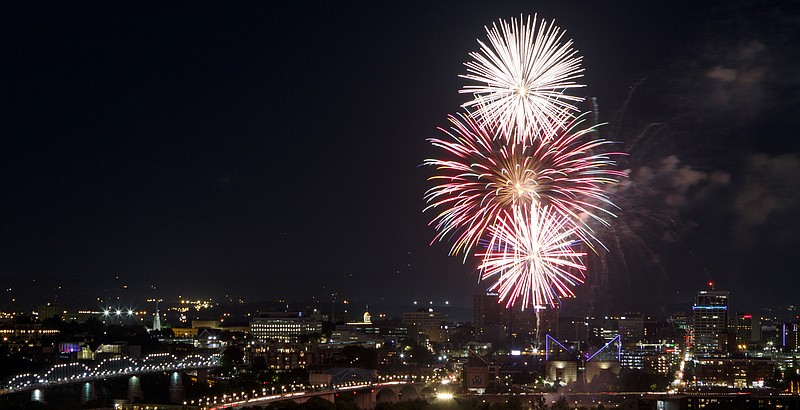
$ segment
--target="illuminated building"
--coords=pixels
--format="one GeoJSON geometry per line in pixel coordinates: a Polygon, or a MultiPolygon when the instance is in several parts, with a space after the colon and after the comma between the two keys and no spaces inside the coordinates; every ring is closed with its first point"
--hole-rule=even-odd
{"type": "Polygon", "coordinates": [[[505,304],[499,301],[499,295],[495,293],[474,296],[474,340],[480,342],[500,342],[510,336],[527,338],[538,336],[540,342],[544,340],[544,334],[556,334],[558,327],[558,309],[541,307],[535,307],[522,310],[520,306],[512,308],[506,308],[505,304]]]}
{"type": "Polygon", "coordinates": [[[91,318],[102,319],[103,313],[102,311],[81,310],[76,312],[66,312],[62,318],[62,321],[66,323],[75,322],[81,324],[85,323],[91,318]]]}
{"type": "Polygon", "coordinates": [[[197,337],[198,333],[198,328],[190,328],[176,327],[172,327],[171,329],[173,333],[173,337],[179,339],[191,339],[197,337]]]}
{"type": "Polygon", "coordinates": [[[786,347],[788,351],[793,351],[795,352],[800,351],[800,338],[798,332],[800,325],[797,321],[793,323],[782,323],[782,334],[780,342],[782,346],[786,347]]]}
{"type": "Polygon", "coordinates": [[[578,362],[574,360],[551,360],[546,363],[546,379],[555,382],[562,382],[566,384],[578,381],[578,362]]]}
{"type": "Polygon", "coordinates": [[[739,349],[740,350],[745,350],[749,344],[761,341],[761,325],[759,316],[745,313],[737,313],[734,318],[733,327],[736,339],[735,342],[739,349]]]}
{"type": "Polygon", "coordinates": [[[584,375],[585,381],[591,383],[597,378],[601,380],[614,380],[619,375],[621,363],[619,361],[611,360],[593,360],[585,362],[584,375]]]}
{"type": "Polygon", "coordinates": [[[580,317],[559,317],[558,322],[558,339],[567,342],[586,342],[588,339],[588,323],[586,318],[580,317]]]}
{"type": "Polygon", "coordinates": [[[643,340],[648,343],[655,343],[661,340],[661,336],[662,334],[661,330],[662,322],[658,320],[653,319],[649,317],[645,317],[643,321],[643,340]]]}
{"type": "Polygon", "coordinates": [[[646,372],[651,373],[665,375],[670,375],[674,365],[674,354],[666,353],[656,353],[654,354],[643,356],[643,368],[646,372]]]}
{"type": "MultiPolygon", "coordinates": [[[[447,320],[442,312],[435,311],[431,308],[427,309],[418,309],[417,311],[404,313],[404,323],[409,327],[416,327],[418,336],[422,335],[430,341],[435,342],[447,342],[446,326],[442,324],[447,320]]],[[[422,340],[417,340],[417,342],[422,343],[422,340]]]]}
{"type": "Polygon", "coordinates": [[[675,348],[674,344],[662,343],[636,343],[633,345],[627,345],[622,351],[620,359],[621,368],[646,369],[651,372],[663,374],[667,374],[671,366],[677,363],[681,356],[675,354],[675,348]]]}
{"type": "Polygon", "coordinates": [[[619,335],[619,317],[607,316],[605,317],[589,318],[588,322],[589,324],[589,334],[593,339],[600,340],[607,342],[613,339],[619,335]]]}
{"type": "Polygon", "coordinates": [[[719,353],[723,351],[724,344],[720,341],[726,338],[727,333],[728,315],[728,306],[729,292],[716,290],[702,290],[697,293],[697,298],[693,308],[694,351],[696,355],[705,355],[719,353]]]}
{"type": "Polygon", "coordinates": [[[412,312],[404,312],[404,322],[408,325],[414,325],[418,326],[420,330],[432,329],[433,328],[438,328],[445,318],[442,312],[435,311],[431,308],[427,309],[422,309],[412,312]]]}
{"type": "Polygon", "coordinates": [[[537,306],[523,311],[518,308],[508,309],[509,321],[509,332],[511,336],[516,337],[521,336],[527,339],[537,340],[542,343],[546,334],[557,334],[558,328],[558,315],[559,311],[557,308],[537,306]]]}
{"type": "Polygon", "coordinates": [[[49,319],[55,317],[61,318],[66,312],[57,304],[48,302],[47,304],[38,306],[37,309],[39,320],[49,319]]]}
{"type": "Polygon", "coordinates": [[[764,387],[764,381],[774,376],[774,371],[772,359],[766,358],[740,358],[708,357],[695,360],[695,374],[697,386],[718,386],[736,388],[764,387]]]}
{"type": "Polygon", "coordinates": [[[40,340],[42,337],[58,335],[59,330],[55,329],[42,329],[42,325],[37,323],[35,324],[16,324],[3,327],[0,331],[0,340],[3,342],[14,342],[29,343],[40,340]]]}
{"type": "Polygon", "coordinates": [[[371,315],[368,311],[368,310],[364,312],[362,321],[360,322],[348,322],[347,325],[360,326],[372,325],[371,315]]]}
{"type": "Polygon", "coordinates": [[[699,393],[688,393],[668,395],[659,394],[643,395],[639,400],[639,409],[662,409],[666,410],[701,409],[797,409],[800,404],[800,399],[795,395],[780,396],[764,393],[742,394],[738,392],[724,392],[716,393],[703,392],[699,393]]]}
{"type": "Polygon", "coordinates": [[[306,343],[301,344],[295,343],[264,343],[249,350],[249,362],[253,363],[258,356],[263,357],[266,368],[273,370],[288,370],[302,368],[306,368],[313,365],[319,365],[333,362],[335,355],[340,350],[331,348],[329,345],[310,344],[306,343]]]}
{"type": "Polygon", "coordinates": [[[486,359],[477,354],[473,353],[469,355],[467,362],[463,368],[464,379],[463,381],[465,389],[473,393],[483,394],[489,388],[494,388],[497,384],[500,373],[500,369],[498,365],[493,363],[489,363],[486,359]]]}
{"type": "Polygon", "coordinates": [[[380,336],[376,334],[369,334],[358,328],[351,325],[337,325],[331,334],[331,343],[336,344],[357,344],[365,347],[376,348],[380,348],[381,345],[384,339],[380,336]]]}
{"type": "Polygon", "coordinates": [[[301,335],[308,335],[322,332],[322,323],[319,319],[305,316],[300,312],[272,312],[268,313],[263,313],[258,317],[253,319],[250,323],[250,334],[257,340],[263,343],[271,341],[275,341],[287,343],[295,343],[299,341],[301,335]]]}
{"type": "Polygon", "coordinates": [[[507,321],[505,317],[506,310],[503,305],[499,303],[499,295],[495,293],[486,293],[488,294],[474,296],[474,340],[481,342],[498,342],[504,340],[507,336],[507,321]]]}
{"type": "Polygon", "coordinates": [[[618,318],[618,328],[624,345],[631,346],[642,341],[644,338],[644,319],[642,313],[628,313],[625,315],[618,318]]]}

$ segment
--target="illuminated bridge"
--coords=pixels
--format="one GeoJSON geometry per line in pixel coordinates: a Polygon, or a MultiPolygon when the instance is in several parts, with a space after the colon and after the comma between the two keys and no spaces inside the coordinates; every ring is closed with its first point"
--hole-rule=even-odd
{"type": "Polygon", "coordinates": [[[65,363],[53,365],[37,373],[29,373],[17,375],[0,383],[0,395],[54,387],[84,382],[161,372],[171,372],[213,368],[219,366],[219,355],[190,355],[180,358],[168,353],[160,353],[146,356],[137,360],[126,356],[122,356],[104,359],[92,365],[87,365],[83,363],[65,363]]]}
{"type": "MultiPolygon", "coordinates": [[[[451,388],[438,382],[385,381],[381,382],[359,382],[348,383],[344,385],[333,385],[323,389],[309,388],[299,391],[295,391],[278,394],[271,394],[265,390],[261,393],[254,391],[250,394],[235,395],[200,399],[196,403],[201,410],[239,409],[246,406],[260,405],[264,406],[278,401],[293,401],[297,403],[302,403],[314,397],[321,398],[333,402],[336,396],[343,394],[352,395],[354,402],[359,409],[366,410],[374,409],[378,403],[394,403],[407,400],[422,399],[430,402],[436,400],[448,400],[453,398],[453,393],[457,388],[451,388]]],[[[190,405],[195,405],[194,399],[190,405]]]]}

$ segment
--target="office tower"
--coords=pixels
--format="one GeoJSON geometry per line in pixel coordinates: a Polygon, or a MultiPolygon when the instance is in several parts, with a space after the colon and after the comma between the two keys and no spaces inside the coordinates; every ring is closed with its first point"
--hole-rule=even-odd
{"type": "Polygon", "coordinates": [[[627,345],[633,345],[644,340],[644,318],[641,312],[632,313],[630,312],[618,318],[618,330],[624,344],[627,345]]]}
{"type": "Polygon", "coordinates": [[[498,342],[506,339],[508,328],[505,306],[499,302],[499,295],[495,293],[489,293],[481,295],[474,295],[474,336],[475,340],[481,342],[498,342]]]}
{"type": "Polygon", "coordinates": [[[749,344],[761,341],[761,323],[758,315],[756,315],[745,313],[736,313],[733,325],[733,329],[735,333],[737,346],[741,346],[740,350],[742,349],[746,349],[749,344]]]}
{"type": "Polygon", "coordinates": [[[693,308],[694,351],[696,355],[706,355],[720,353],[725,344],[720,341],[727,336],[728,310],[729,291],[714,290],[712,285],[712,290],[702,290],[698,291],[696,301],[693,308]]]}
{"type": "Polygon", "coordinates": [[[300,312],[269,312],[262,313],[257,317],[252,319],[250,323],[250,333],[253,338],[263,343],[274,341],[286,343],[295,343],[299,341],[301,335],[310,335],[316,333],[322,334],[322,321],[314,317],[305,316],[300,312]]]}

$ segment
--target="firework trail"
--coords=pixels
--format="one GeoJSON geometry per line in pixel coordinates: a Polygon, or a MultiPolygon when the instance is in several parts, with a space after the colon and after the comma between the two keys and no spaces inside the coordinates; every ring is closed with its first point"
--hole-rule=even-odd
{"type": "Polygon", "coordinates": [[[575,237],[575,229],[570,220],[547,206],[534,205],[528,206],[514,206],[511,212],[504,211],[496,224],[490,226],[491,239],[488,243],[486,252],[477,254],[483,261],[479,268],[482,280],[494,279],[495,283],[488,290],[498,292],[501,302],[505,302],[507,307],[514,306],[520,298],[523,311],[526,306],[556,305],[561,298],[575,296],[571,288],[583,282],[583,272],[587,269],[580,260],[587,254],[576,250],[580,243],[575,237]]]}
{"type": "Polygon", "coordinates": [[[609,209],[615,206],[605,193],[605,185],[615,183],[626,174],[614,169],[615,163],[612,157],[622,153],[604,152],[612,142],[600,139],[590,139],[592,128],[580,129],[582,117],[573,120],[549,142],[538,141],[534,146],[524,142],[510,142],[505,139],[502,128],[489,129],[468,115],[449,117],[452,124],[450,130],[441,129],[451,138],[429,140],[433,146],[444,150],[445,159],[426,159],[423,164],[435,167],[437,173],[429,179],[438,183],[426,192],[427,210],[442,209],[430,222],[438,232],[433,241],[454,237],[451,254],[465,253],[465,257],[503,213],[518,205],[547,205],[556,213],[565,218],[578,237],[589,244],[598,243],[592,232],[589,222],[608,225],[607,218],[615,216],[609,209]]]}
{"type": "Polygon", "coordinates": [[[582,98],[563,94],[566,89],[584,87],[573,81],[582,76],[583,69],[579,67],[582,59],[572,47],[572,40],[560,43],[564,33],[552,21],[549,25],[542,19],[536,28],[536,15],[526,21],[511,18],[511,24],[503,20],[486,28],[490,46],[478,40],[480,51],[469,53],[473,60],[465,64],[468,73],[459,77],[477,82],[479,85],[466,85],[458,92],[473,94],[474,98],[461,107],[473,109],[476,117],[484,124],[498,124],[508,139],[518,141],[553,138],[573,117],[572,112],[578,111],[573,103],[582,101],[582,98]]]}

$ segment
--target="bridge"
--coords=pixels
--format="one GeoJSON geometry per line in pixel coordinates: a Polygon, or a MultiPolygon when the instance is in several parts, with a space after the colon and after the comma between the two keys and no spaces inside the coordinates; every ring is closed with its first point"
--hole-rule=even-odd
{"type": "Polygon", "coordinates": [[[377,403],[393,403],[421,398],[429,401],[437,399],[448,399],[454,397],[448,387],[439,383],[399,381],[387,381],[385,382],[360,382],[335,385],[325,389],[310,389],[298,392],[294,391],[281,394],[268,394],[256,395],[228,396],[213,400],[209,399],[201,400],[197,403],[200,409],[207,410],[238,409],[246,406],[267,405],[274,402],[290,400],[302,404],[315,396],[332,402],[339,394],[352,394],[354,401],[358,408],[363,410],[374,409],[377,403]]]}
{"type": "Polygon", "coordinates": [[[219,366],[219,355],[190,355],[180,358],[168,353],[161,353],[148,355],[138,360],[127,356],[120,356],[104,359],[92,365],[79,362],[55,364],[37,373],[28,373],[17,375],[0,383],[0,395],[31,391],[84,382],[91,382],[104,379],[143,375],[148,373],[169,372],[215,368],[219,366]]]}

